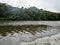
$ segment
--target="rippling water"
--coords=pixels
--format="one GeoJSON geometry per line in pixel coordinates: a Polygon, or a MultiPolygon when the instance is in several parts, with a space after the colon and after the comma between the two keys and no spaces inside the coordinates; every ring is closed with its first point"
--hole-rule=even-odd
{"type": "Polygon", "coordinates": [[[60,21],[0,21],[0,25],[41,25],[41,24],[53,26],[60,26],[60,21]]]}
{"type": "MultiPolygon", "coordinates": [[[[45,22],[45,23],[44,22],[42,23],[43,24],[43,26],[40,23],[39,26],[36,25],[33,26],[33,25],[29,25],[29,26],[28,25],[27,26],[25,25],[24,26],[17,26],[17,27],[15,27],[16,26],[16,24],[14,26],[11,26],[11,24],[13,24],[11,21],[10,26],[0,26],[0,30],[2,30],[2,31],[0,31],[0,45],[60,45],[60,25],[56,25],[59,24],[59,22],[55,22],[55,24],[53,22],[49,22],[47,23],[45,22]],[[2,36],[1,34],[5,34],[6,33],[6,36],[2,36]],[[48,24],[48,26],[44,26],[48,24]],[[11,32],[9,32],[11,28],[11,32]],[[49,25],[48,23],[50,23],[49,25]],[[1,32],[3,32],[3,33],[1,33],[1,32]],[[15,29],[13,30],[13,29],[15,29]],[[19,29],[21,29],[19,30],[19,29]],[[22,31],[22,30],[24,30],[22,31]],[[41,30],[43,30],[41,31],[41,30]],[[18,31],[16,32],[16,31],[18,31]],[[33,32],[35,32],[33,33],[33,32]],[[44,24],[43,23],[44,23],[44,24]],[[51,24],[51,25],[50,24],[51,24]],[[53,25],[52,24],[53,24],[53,25]],[[20,28],[21,27],[21,28],[20,28]],[[9,31],[8,31],[9,30],[9,31]]],[[[4,24],[7,25],[8,24],[9,25],[9,22],[4,24]]],[[[20,25],[21,22],[20,23],[16,23],[20,25]]],[[[38,23],[35,23],[35,24],[38,24],[38,23]]],[[[14,22],[15,24],[16,22],[14,22]]],[[[30,23],[33,24],[33,23],[30,23]]],[[[26,22],[25,22],[26,23],[26,22]]],[[[41,22],[40,22],[41,23],[41,22]]]]}

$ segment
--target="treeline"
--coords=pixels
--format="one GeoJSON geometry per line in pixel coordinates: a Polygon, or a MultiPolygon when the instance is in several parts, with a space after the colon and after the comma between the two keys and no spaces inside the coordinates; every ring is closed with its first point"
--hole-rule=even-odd
{"type": "Polygon", "coordinates": [[[15,7],[13,7],[4,3],[0,3],[0,20],[34,20],[39,21],[37,20],[42,20],[46,21],[44,20],[49,21],[47,20],[51,21],[49,20],[54,21],[58,21],[59,20],[60,22],[60,13],[57,13],[48,11],[41,9],[39,9],[35,7],[26,8],[22,7],[21,8],[15,7]]]}

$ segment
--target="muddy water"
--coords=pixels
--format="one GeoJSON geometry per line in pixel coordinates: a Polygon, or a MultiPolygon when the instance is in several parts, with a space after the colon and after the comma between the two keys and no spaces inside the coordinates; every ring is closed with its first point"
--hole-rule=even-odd
{"type": "MultiPolygon", "coordinates": [[[[17,23],[15,22],[13,23],[11,22],[11,23],[10,22],[4,23],[5,25],[4,26],[0,26],[0,30],[2,30],[2,31],[0,31],[0,45],[60,45],[60,25],[58,25],[59,24],[59,22],[49,22],[48,23],[46,22],[44,23],[44,22],[42,23],[41,25],[39,24],[39,26],[35,25],[33,26],[33,25],[30,25],[30,24],[26,26],[26,25],[23,26],[18,26],[18,27],[16,27],[17,24],[21,25],[20,24],[24,24],[20,22],[21,23],[17,22],[17,23]],[[6,36],[2,36],[1,34],[6,34],[6,36]],[[7,24],[10,25],[10,26],[6,26],[7,24]],[[11,25],[14,25],[14,26],[11,26],[11,25]],[[15,25],[14,23],[16,23],[15,25]],[[48,25],[47,27],[46,25],[48,25]],[[1,32],[3,32],[3,33],[1,33],[1,32]],[[11,32],[8,32],[11,31],[11,32]],[[42,24],[44,24],[42,25],[42,24]],[[22,27],[20,28],[20,27],[22,27]],[[10,30],[10,29],[12,29],[10,30]],[[22,30],[24,30],[22,31],[22,30]],[[6,32],[4,33],[4,32],[6,32]],[[51,25],[50,25],[51,24],[51,25]],[[14,27],[15,26],[15,27],[14,27]],[[8,30],[9,30],[9,31],[8,30]]],[[[35,22],[34,24],[38,24],[38,23],[35,22]]],[[[25,22],[25,24],[29,24],[25,22]]],[[[39,22],[40,24],[41,22],[39,22]]],[[[31,24],[33,24],[31,23],[31,24]]]]}
{"type": "Polygon", "coordinates": [[[41,24],[45,25],[56,26],[60,26],[60,21],[0,21],[0,25],[43,25],[41,24]]]}

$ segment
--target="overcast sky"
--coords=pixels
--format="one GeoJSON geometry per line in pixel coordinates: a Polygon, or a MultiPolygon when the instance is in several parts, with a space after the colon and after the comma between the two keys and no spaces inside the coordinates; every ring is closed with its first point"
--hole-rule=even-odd
{"type": "Polygon", "coordinates": [[[13,6],[18,7],[23,7],[21,6],[27,7],[36,6],[34,7],[41,8],[47,10],[56,12],[60,12],[60,0],[0,0],[0,2],[6,3],[13,6]]]}

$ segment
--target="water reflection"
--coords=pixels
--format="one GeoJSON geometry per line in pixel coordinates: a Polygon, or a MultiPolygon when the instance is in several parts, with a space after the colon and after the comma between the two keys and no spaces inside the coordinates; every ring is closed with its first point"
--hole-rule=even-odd
{"type": "MultiPolygon", "coordinates": [[[[48,42],[47,40],[50,40],[51,39],[52,40],[53,38],[44,38],[44,37],[50,37],[54,35],[60,33],[60,29],[54,28],[50,26],[47,26],[47,25],[22,25],[22,26],[0,26],[0,45],[38,45],[39,44],[39,45],[44,45],[45,42],[45,45],[50,45],[50,42],[48,42]],[[42,39],[43,38],[43,39],[42,39]],[[36,42],[36,43],[35,43],[36,42]]],[[[55,37],[54,37],[55,38],[55,37]]],[[[59,38],[60,39],[60,38],[59,38]]],[[[55,42],[54,42],[55,43],[55,42]]]]}
{"type": "Polygon", "coordinates": [[[26,31],[31,33],[34,34],[35,32],[36,31],[41,32],[39,31],[46,30],[47,26],[48,25],[26,25],[18,26],[14,26],[8,25],[10,26],[0,26],[0,34],[3,34],[1,35],[6,36],[8,32],[9,33],[13,33],[14,32],[19,33],[19,31],[23,32],[26,31]]]}

